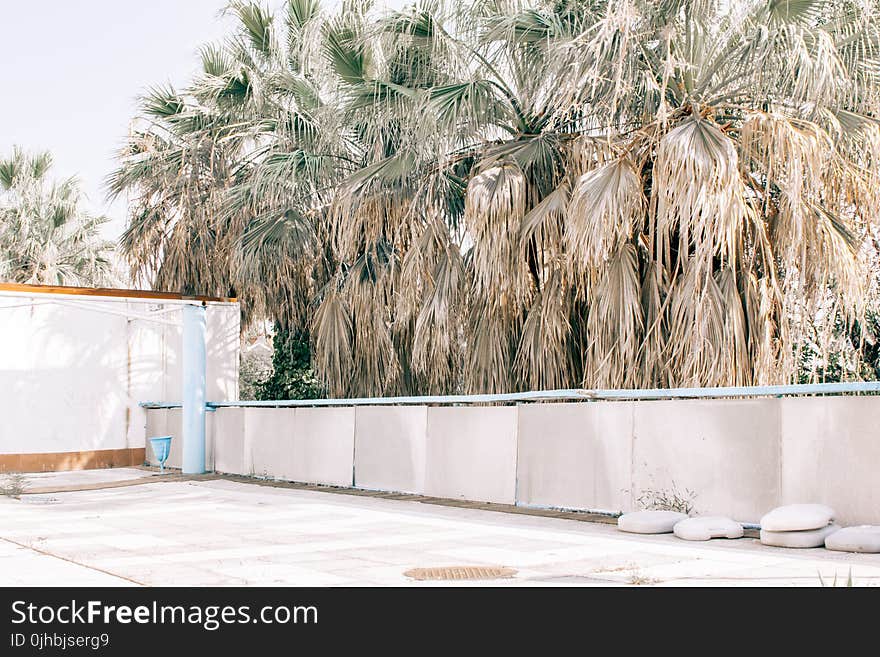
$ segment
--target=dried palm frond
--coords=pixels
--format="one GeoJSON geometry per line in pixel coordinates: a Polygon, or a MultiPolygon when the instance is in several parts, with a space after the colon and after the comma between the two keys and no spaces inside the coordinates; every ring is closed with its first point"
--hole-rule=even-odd
{"type": "Polygon", "coordinates": [[[550,278],[533,303],[524,322],[514,365],[521,387],[531,390],[556,389],[565,387],[572,378],[572,367],[570,359],[570,346],[569,342],[571,333],[569,324],[570,312],[561,278],[561,273],[557,272],[550,278]]]}
{"type": "Polygon", "coordinates": [[[567,253],[572,260],[575,271],[597,269],[609,254],[615,252],[620,244],[632,238],[635,231],[641,229],[646,205],[643,190],[642,180],[631,163],[624,157],[583,174],[575,183],[567,213],[566,231],[567,253]]]}
{"type": "Polygon", "coordinates": [[[738,168],[738,157],[732,141],[713,123],[696,114],[671,130],[660,140],[653,172],[653,189],[656,205],[656,222],[658,234],[666,244],[677,234],[679,253],[693,252],[707,261],[717,255],[733,267],[735,263],[737,233],[745,210],[744,191],[738,168]]]}
{"type": "Polygon", "coordinates": [[[636,361],[644,329],[636,248],[630,244],[623,244],[606,263],[601,279],[590,293],[590,311],[587,320],[587,334],[589,338],[584,367],[584,385],[589,387],[612,388],[627,388],[635,385],[639,372],[629,365],[636,361]]]}
{"type": "Polygon", "coordinates": [[[465,222],[474,240],[472,260],[478,294],[487,295],[503,289],[508,303],[514,300],[519,301],[523,293],[523,268],[519,246],[516,242],[520,225],[526,213],[526,180],[521,170],[511,162],[488,168],[475,176],[468,185],[465,209],[465,222]]]}
{"type": "Polygon", "coordinates": [[[343,396],[347,394],[354,374],[353,370],[354,364],[352,350],[352,323],[350,313],[341,295],[335,287],[335,282],[331,282],[315,312],[312,330],[315,344],[314,353],[314,360],[323,382],[332,396],[343,396]]]}
{"type": "Polygon", "coordinates": [[[810,377],[823,376],[845,333],[863,336],[868,306],[876,302],[880,220],[880,32],[876,1],[722,2],[475,2],[432,0],[386,12],[368,0],[350,0],[332,16],[312,0],[293,0],[274,15],[253,2],[235,2],[229,13],[236,24],[228,39],[201,50],[201,72],[184,88],[157,87],[146,92],[110,188],[131,198],[129,224],[121,246],[135,276],[157,287],[240,296],[247,321],[265,316],[283,326],[311,330],[314,368],[334,395],[506,391],[523,388],[756,384],[799,380],[804,353],[811,353],[810,377]]]}

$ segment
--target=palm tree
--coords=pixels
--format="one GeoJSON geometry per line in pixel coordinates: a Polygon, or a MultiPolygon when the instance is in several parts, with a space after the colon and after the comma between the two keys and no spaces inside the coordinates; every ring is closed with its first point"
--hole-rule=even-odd
{"type": "Polygon", "coordinates": [[[135,192],[135,211],[124,244],[135,271],[165,285],[233,288],[249,312],[311,335],[314,366],[333,395],[514,390],[563,387],[641,387],[770,383],[796,379],[805,337],[818,334],[820,351],[832,348],[829,327],[840,316],[846,324],[863,323],[878,224],[880,25],[876,0],[753,0],[735,3],[712,0],[520,2],[481,0],[469,5],[431,0],[378,16],[367,2],[348,1],[337,16],[325,16],[314,0],[291,0],[277,17],[254,3],[232,3],[240,28],[226,43],[203,50],[203,72],[182,95],[170,89],[146,96],[142,113],[149,123],[133,136],[112,188],[135,192]]]}
{"type": "Polygon", "coordinates": [[[29,155],[16,146],[11,156],[0,160],[0,280],[19,283],[58,285],[103,286],[112,284],[114,280],[111,261],[112,244],[101,239],[100,230],[107,218],[92,215],[82,208],[82,195],[75,177],[55,183],[48,178],[53,160],[48,152],[29,155]]]}
{"type": "Polygon", "coordinates": [[[282,178],[271,190],[262,185],[261,174],[268,170],[292,172],[316,165],[307,151],[281,152],[296,132],[303,139],[314,133],[291,105],[291,99],[310,93],[310,83],[295,73],[295,3],[291,3],[289,44],[276,42],[271,16],[255,4],[233,3],[228,10],[236,13],[240,28],[223,44],[205,46],[201,52],[202,71],[189,89],[180,92],[169,86],[152,88],[144,95],[118,170],[107,179],[111,196],[130,195],[130,222],[120,242],[135,278],[158,287],[242,298],[247,317],[266,315],[284,323],[296,307],[304,305],[296,285],[313,266],[305,263],[303,251],[311,238],[312,223],[299,216],[299,209],[307,206],[309,191],[282,178]],[[288,252],[287,235],[298,240],[294,252],[288,252]],[[260,258],[252,260],[248,246],[259,246],[260,258]]]}

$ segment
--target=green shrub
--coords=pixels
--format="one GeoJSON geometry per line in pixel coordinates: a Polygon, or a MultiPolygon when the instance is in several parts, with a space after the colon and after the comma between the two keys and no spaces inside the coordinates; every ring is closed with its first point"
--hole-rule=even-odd
{"type": "Polygon", "coordinates": [[[326,396],[325,388],[317,378],[311,366],[311,351],[308,333],[300,332],[291,332],[287,330],[277,330],[273,337],[272,371],[268,378],[256,384],[256,399],[261,400],[306,399],[318,399],[326,396]]]}
{"type": "Polygon", "coordinates": [[[810,336],[800,348],[798,355],[800,362],[798,383],[807,383],[820,382],[831,383],[863,380],[867,381],[880,380],[880,308],[869,308],[866,312],[863,324],[857,321],[848,324],[838,312],[834,318],[833,331],[833,348],[829,351],[824,351],[818,346],[822,341],[818,335],[810,336]]]}

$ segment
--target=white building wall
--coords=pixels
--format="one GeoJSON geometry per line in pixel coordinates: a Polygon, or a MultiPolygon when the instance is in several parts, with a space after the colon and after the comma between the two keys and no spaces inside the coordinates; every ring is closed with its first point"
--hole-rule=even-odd
{"type": "MultiPolygon", "coordinates": [[[[0,454],[36,454],[144,448],[145,435],[156,435],[145,429],[147,415],[138,404],[142,401],[179,401],[181,397],[181,328],[123,317],[167,309],[164,319],[181,319],[180,303],[162,300],[3,292],[0,296],[0,430],[0,454]]],[[[208,340],[207,395],[210,400],[236,400],[238,393],[239,308],[237,303],[208,302],[207,307],[208,340]]]]}

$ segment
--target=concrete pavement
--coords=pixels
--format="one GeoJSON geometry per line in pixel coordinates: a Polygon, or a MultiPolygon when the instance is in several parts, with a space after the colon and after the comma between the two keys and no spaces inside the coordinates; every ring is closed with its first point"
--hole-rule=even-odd
{"type": "MultiPolygon", "coordinates": [[[[557,586],[657,585],[670,586],[819,586],[818,573],[844,582],[851,568],[856,586],[880,586],[880,555],[853,555],[820,550],[787,550],[762,546],[754,539],[690,543],[668,536],[623,535],[612,525],[359,496],[281,488],[219,479],[144,483],[122,487],[23,496],[22,501],[0,498],[0,585],[150,585],[183,586],[243,585],[320,586],[426,585],[557,586]],[[514,578],[467,582],[413,581],[402,574],[413,567],[504,565],[517,570],[514,578]]],[[[105,475],[83,475],[98,485],[110,479],[105,475]]],[[[69,485],[78,478],[70,472],[56,481],[69,485]]],[[[122,478],[135,479],[135,470],[117,473],[122,478]]],[[[39,485],[44,488],[53,478],[41,475],[39,485]]]]}

